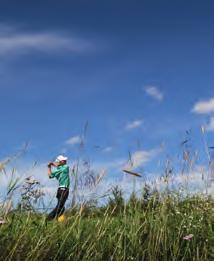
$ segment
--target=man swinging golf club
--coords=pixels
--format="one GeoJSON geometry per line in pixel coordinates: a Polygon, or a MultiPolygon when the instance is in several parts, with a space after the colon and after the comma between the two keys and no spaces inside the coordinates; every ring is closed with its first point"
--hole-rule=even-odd
{"type": "Polygon", "coordinates": [[[48,174],[49,178],[55,178],[57,179],[59,183],[59,187],[57,191],[57,195],[56,196],[58,201],[56,206],[53,210],[47,217],[47,222],[56,218],[63,217],[63,215],[65,208],[64,206],[69,194],[70,179],[69,174],[69,167],[67,164],[67,157],[65,157],[61,155],[59,155],[54,163],[50,162],[48,165],[48,174]]]}

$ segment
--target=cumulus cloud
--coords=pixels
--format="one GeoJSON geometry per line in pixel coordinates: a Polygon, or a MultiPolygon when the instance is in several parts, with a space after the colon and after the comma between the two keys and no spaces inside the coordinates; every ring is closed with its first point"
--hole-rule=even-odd
{"type": "Polygon", "coordinates": [[[82,138],[81,137],[77,135],[77,136],[70,137],[65,143],[68,145],[76,145],[81,143],[82,142],[82,138]]]}
{"type": "Polygon", "coordinates": [[[96,161],[92,163],[91,167],[95,170],[99,172],[100,171],[104,170],[108,172],[109,171],[116,173],[116,172],[121,171],[122,166],[124,165],[125,159],[123,158],[117,158],[119,159],[115,159],[110,161],[96,161]]]}
{"type": "MultiPolygon", "coordinates": [[[[176,191],[181,191],[185,196],[185,193],[208,193],[214,196],[214,183],[212,183],[209,169],[204,166],[196,166],[194,170],[189,173],[176,173],[169,177],[169,182],[166,183],[164,178],[160,176],[160,173],[149,173],[149,175],[145,175],[143,179],[138,179],[135,185],[135,191],[141,193],[145,182],[153,189],[158,189],[159,192],[163,192],[164,190],[169,188],[176,191]]],[[[109,193],[112,187],[118,185],[124,192],[124,196],[127,198],[133,191],[132,177],[128,175],[122,175],[121,169],[124,164],[124,159],[117,159],[112,161],[102,162],[99,161],[92,164],[92,168],[101,175],[101,181],[97,187],[78,189],[78,201],[82,197],[87,200],[91,198],[100,198],[109,193]],[[106,171],[116,173],[113,175],[105,175],[106,171]],[[116,175],[120,173],[121,171],[121,175],[116,175]]],[[[55,197],[58,183],[56,179],[49,179],[47,175],[47,168],[46,164],[33,165],[27,162],[27,166],[16,171],[15,177],[20,178],[22,182],[27,176],[32,176],[37,180],[41,182],[42,190],[45,194],[44,202],[46,207],[49,208],[54,207],[56,203],[55,197]]],[[[160,151],[160,149],[155,149],[148,151],[136,151],[132,156],[133,165],[125,166],[131,168],[143,165],[154,158],[160,151]]],[[[0,201],[4,199],[4,195],[6,195],[6,189],[11,177],[11,170],[8,166],[8,175],[0,175],[0,201]]],[[[70,206],[72,198],[72,192],[67,203],[70,206]]],[[[17,191],[17,196],[20,195],[20,191],[17,191]]]]}
{"type": "Polygon", "coordinates": [[[102,152],[107,153],[112,151],[113,149],[113,147],[109,147],[111,146],[104,148],[102,151],[102,152]]]}
{"type": "Polygon", "coordinates": [[[65,52],[65,51],[73,53],[77,53],[82,52],[89,50],[92,46],[90,42],[86,40],[63,33],[55,32],[28,32],[15,28],[4,25],[0,25],[0,55],[2,56],[12,54],[22,54],[27,53],[31,51],[40,51],[48,53],[51,52],[65,52]]]}
{"type": "Polygon", "coordinates": [[[209,131],[214,131],[214,117],[211,117],[207,125],[206,126],[206,130],[209,131]]]}
{"type": "Polygon", "coordinates": [[[143,124],[143,120],[134,120],[134,121],[127,123],[126,127],[125,128],[126,130],[130,130],[138,128],[143,124]]]}
{"type": "Polygon", "coordinates": [[[155,149],[146,151],[143,150],[137,151],[131,155],[131,159],[129,161],[124,167],[124,169],[133,170],[145,164],[151,160],[160,153],[160,149],[155,149]]]}
{"type": "Polygon", "coordinates": [[[192,110],[192,112],[199,114],[208,114],[212,112],[214,112],[214,98],[211,99],[197,102],[194,106],[192,110]]]}
{"type": "Polygon", "coordinates": [[[164,94],[155,86],[148,86],[144,89],[146,93],[146,94],[150,96],[158,101],[160,101],[161,102],[164,98],[164,94]]]}
{"type": "MultiPolygon", "coordinates": [[[[46,164],[33,165],[35,164],[28,162],[20,162],[20,167],[15,169],[15,171],[14,172],[14,167],[12,165],[7,167],[7,170],[5,175],[0,175],[0,201],[5,199],[7,194],[8,188],[9,183],[10,184],[11,180],[15,181],[16,180],[18,181],[17,185],[19,185],[18,189],[14,191],[12,200],[15,204],[14,205],[20,200],[21,190],[26,178],[29,177],[29,180],[34,180],[34,179],[40,183],[39,187],[41,190],[45,195],[43,199],[44,206],[37,205],[37,207],[44,207],[51,208],[55,207],[56,201],[55,197],[58,186],[58,181],[55,179],[49,179],[47,173],[47,168],[46,164]]],[[[66,203],[69,204],[69,202],[66,203]]]]}
{"type": "MultiPolygon", "coordinates": [[[[213,178],[210,174],[210,172],[209,167],[203,166],[199,166],[195,165],[193,170],[187,173],[176,173],[170,177],[168,181],[171,187],[178,190],[179,188],[184,195],[187,193],[195,194],[196,193],[209,194],[213,195],[213,189],[214,187],[213,178]]],[[[158,180],[157,184],[159,185],[158,188],[160,190],[162,189],[167,185],[163,178],[162,178],[158,180]],[[165,182],[165,186],[164,185],[165,182]]]]}

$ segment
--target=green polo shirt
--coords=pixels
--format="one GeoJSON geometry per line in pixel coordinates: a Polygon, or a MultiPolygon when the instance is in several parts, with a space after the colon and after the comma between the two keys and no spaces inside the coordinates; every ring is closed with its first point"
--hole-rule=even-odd
{"type": "Polygon", "coordinates": [[[69,166],[65,164],[65,165],[60,166],[55,168],[51,173],[50,178],[56,178],[59,182],[59,187],[64,187],[69,188],[70,184],[69,170],[69,166]]]}

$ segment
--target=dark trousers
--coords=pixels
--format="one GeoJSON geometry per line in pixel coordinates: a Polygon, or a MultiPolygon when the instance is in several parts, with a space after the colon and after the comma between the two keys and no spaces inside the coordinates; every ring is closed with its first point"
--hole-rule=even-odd
{"type": "Polygon", "coordinates": [[[69,189],[67,188],[58,188],[56,197],[57,197],[58,202],[56,207],[51,212],[47,217],[47,221],[53,220],[54,219],[60,216],[64,213],[65,209],[65,207],[64,206],[69,194],[69,189]]]}

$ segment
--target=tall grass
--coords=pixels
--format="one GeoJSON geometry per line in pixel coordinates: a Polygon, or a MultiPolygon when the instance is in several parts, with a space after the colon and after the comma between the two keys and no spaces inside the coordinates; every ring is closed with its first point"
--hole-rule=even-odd
{"type": "MultiPolygon", "coordinates": [[[[119,187],[114,187],[105,205],[97,205],[94,197],[88,201],[77,202],[78,186],[91,188],[99,183],[105,174],[94,176],[87,163],[82,175],[78,174],[79,166],[79,161],[75,170],[75,180],[71,207],[65,214],[66,220],[60,223],[55,220],[47,225],[45,221],[46,215],[36,211],[33,206],[34,200],[38,201],[42,192],[37,188],[38,183],[29,177],[22,186],[21,201],[17,208],[10,207],[6,212],[2,211],[2,220],[0,217],[0,260],[8,261],[31,260],[52,260],[115,261],[143,260],[154,261],[175,261],[180,260],[186,261],[195,260],[199,261],[214,260],[214,199],[208,195],[206,187],[205,194],[192,195],[189,190],[188,181],[192,176],[195,170],[193,166],[198,155],[192,154],[187,147],[183,152],[181,177],[184,181],[183,192],[173,191],[171,186],[175,177],[171,162],[167,161],[162,180],[164,187],[163,191],[152,189],[146,182],[140,196],[133,193],[127,200],[119,187]]],[[[10,180],[6,199],[11,200],[13,193],[21,184],[16,180],[10,180]]],[[[0,168],[4,169],[4,164],[0,164],[0,168]]],[[[211,166],[209,157],[209,169],[211,166]]],[[[206,179],[205,185],[209,184],[206,179]]],[[[0,210],[4,209],[3,205],[0,210]]]]}
{"type": "Polygon", "coordinates": [[[213,260],[214,256],[214,215],[213,211],[214,207],[214,201],[210,198],[195,197],[182,199],[176,196],[169,196],[161,200],[155,194],[146,199],[140,199],[132,195],[129,201],[125,203],[121,198],[121,194],[111,199],[107,205],[102,207],[96,207],[84,206],[70,210],[66,214],[66,220],[63,224],[56,221],[51,223],[45,224],[45,215],[33,213],[26,213],[14,211],[8,215],[8,223],[0,226],[0,246],[1,260],[117,260],[199,260],[213,260]]]}

